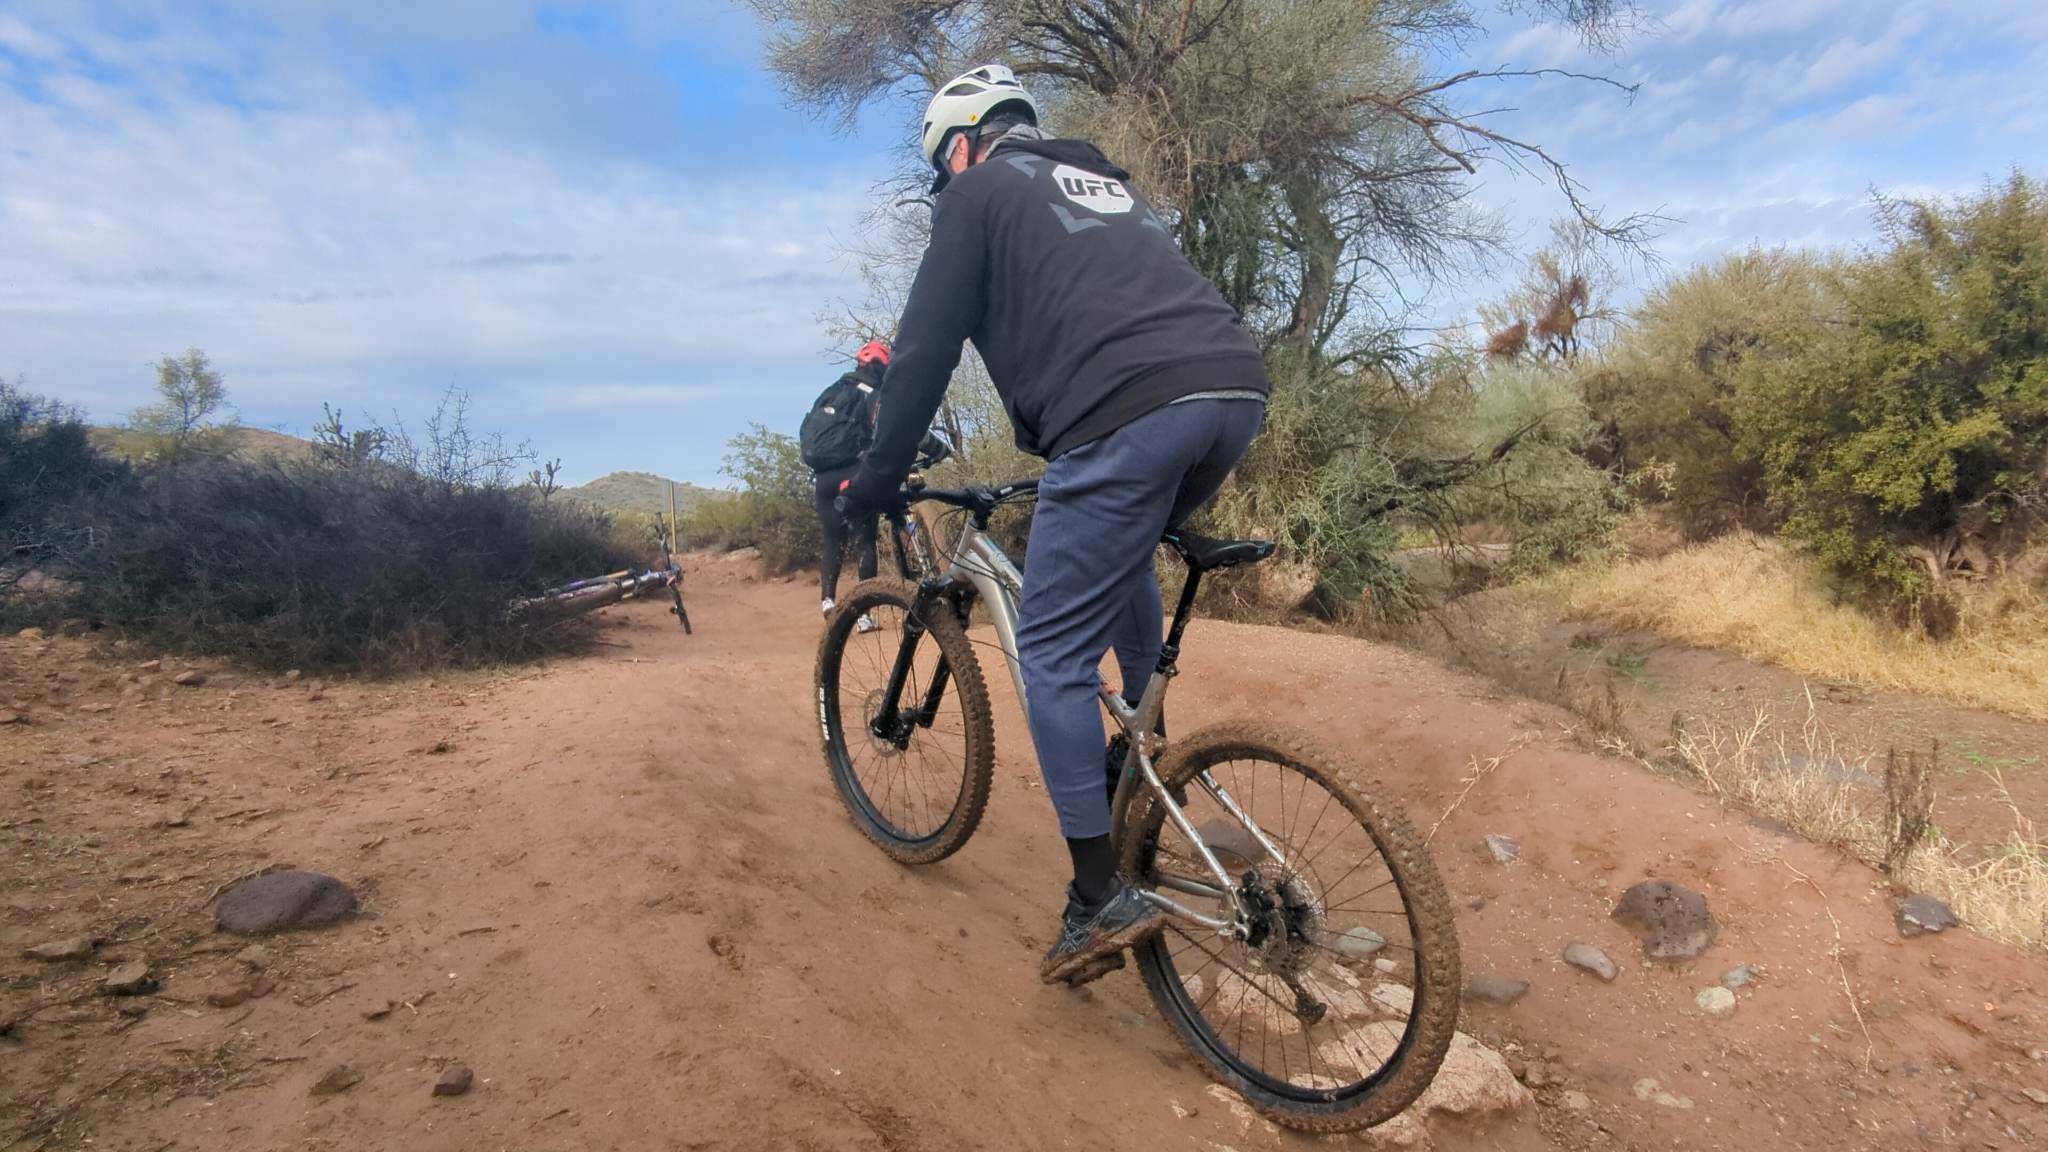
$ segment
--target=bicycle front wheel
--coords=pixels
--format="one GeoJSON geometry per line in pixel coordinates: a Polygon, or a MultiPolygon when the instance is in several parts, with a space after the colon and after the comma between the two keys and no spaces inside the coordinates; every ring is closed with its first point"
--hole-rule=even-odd
{"type": "Polygon", "coordinates": [[[1453,1041],[1459,1005],[1460,963],[1453,913],[1426,846],[1403,815],[1376,803],[1350,782],[1359,777],[1343,760],[1304,735],[1283,728],[1246,724],[1210,728],[1174,744],[1158,768],[1163,784],[1187,798],[1182,811],[1231,880],[1228,899],[1201,855],[1154,799],[1132,805],[1126,817],[1125,865],[1144,885],[1211,919],[1231,919],[1241,907],[1248,923],[1241,939],[1179,917],[1135,951],[1140,970],[1156,1005],[1200,1064],[1277,1123],[1309,1131],[1336,1132],[1366,1128],[1392,1118],[1422,1095],[1453,1041]],[[1221,802],[1226,794],[1246,821],[1221,802]]]}
{"type": "Polygon", "coordinates": [[[965,631],[950,602],[921,600],[915,584],[885,576],[862,582],[841,600],[827,626],[817,660],[815,686],[825,757],[835,786],[858,827],[889,856],[905,864],[930,864],[956,852],[976,829],[987,804],[993,779],[993,717],[984,680],[965,631]],[[900,687],[890,693],[900,667],[900,687]]]}

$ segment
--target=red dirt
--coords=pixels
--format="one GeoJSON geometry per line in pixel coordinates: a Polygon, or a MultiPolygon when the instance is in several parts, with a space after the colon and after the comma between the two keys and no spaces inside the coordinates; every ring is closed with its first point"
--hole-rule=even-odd
{"type": "MultiPolygon", "coordinates": [[[[821,766],[808,682],[818,623],[808,585],[748,580],[734,565],[699,559],[688,583],[694,637],[651,604],[616,609],[601,654],[511,673],[323,688],[218,670],[202,688],[122,683],[145,654],[96,651],[83,641],[0,641],[0,704],[30,721],[0,730],[0,1022],[46,1006],[0,1041],[0,1148],[769,1149],[1307,1148],[1320,1142],[1245,1123],[1209,1093],[1127,970],[1079,993],[1040,986],[1034,973],[1060,898],[1064,857],[1004,675],[994,674],[1000,767],[988,820],[960,856],[911,872],[874,852],[845,817],[821,766]],[[205,1003],[244,941],[213,935],[205,905],[217,886],[259,866],[284,863],[339,875],[364,894],[366,916],[334,929],[269,938],[276,990],[232,1009],[205,1003]],[[107,959],[148,958],[165,983],[137,1021],[91,991],[107,959]],[[76,931],[103,937],[97,962],[34,963],[22,948],[76,931]],[[476,1070],[470,1094],[437,1100],[430,1088],[449,1062],[476,1070]],[[363,1077],[343,1093],[310,1097],[308,1087],[341,1062],[363,1077]]],[[[1522,977],[1535,989],[1513,1008],[1467,1008],[1467,1031],[1565,1070],[1533,1113],[1481,1127],[1432,1127],[1438,1148],[1898,1149],[2048,1145],[2048,1111],[2021,1091],[2047,1089],[2048,1007],[2038,960],[1960,933],[1900,941],[1881,879],[1858,864],[1757,828],[1679,786],[1574,747],[1567,717],[1394,649],[1333,637],[1203,621],[1192,630],[1175,695],[1178,725],[1243,714],[1302,723],[1351,751],[1425,831],[1440,820],[1434,848],[1460,908],[1466,970],[1522,977]],[[1648,969],[1606,912],[1623,887],[1653,875],[1701,889],[1722,922],[1719,942],[1698,962],[1648,969]],[[1701,1017],[1692,996],[1739,962],[1767,973],[1727,1021],[1701,1017]],[[1603,946],[1624,971],[1607,986],[1558,962],[1575,939],[1603,946]],[[1502,868],[1478,848],[1488,831],[1518,837],[1523,861],[1502,868]],[[1643,1077],[1695,1103],[1686,1111],[1637,1098],[1643,1077]],[[1584,1114],[1562,1106],[1567,1089],[1592,1098],[1584,1114]]]]}

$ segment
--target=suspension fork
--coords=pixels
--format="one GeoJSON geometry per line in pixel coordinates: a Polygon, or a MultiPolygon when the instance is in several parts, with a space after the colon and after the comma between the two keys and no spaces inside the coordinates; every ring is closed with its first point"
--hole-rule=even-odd
{"type": "MultiPolygon", "coordinates": [[[[907,746],[910,732],[901,702],[918,645],[929,630],[924,621],[928,612],[960,610],[943,592],[946,581],[942,580],[922,586],[906,617],[902,639],[885,690],[881,708],[873,720],[875,734],[889,740],[900,748],[907,746]]],[[[950,668],[942,656],[919,705],[907,718],[912,725],[929,729],[934,721],[950,678],[950,668]]]]}

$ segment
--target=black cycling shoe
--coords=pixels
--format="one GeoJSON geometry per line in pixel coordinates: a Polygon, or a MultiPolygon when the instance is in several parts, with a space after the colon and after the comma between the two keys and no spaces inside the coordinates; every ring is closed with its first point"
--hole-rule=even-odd
{"type": "Polygon", "coordinates": [[[1122,951],[1158,932],[1163,926],[1163,914],[1131,884],[1119,877],[1117,890],[1098,906],[1083,905],[1071,892],[1057,941],[1041,963],[1040,977],[1044,983],[1064,982],[1076,987],[1124,966],[1122,951]]]}

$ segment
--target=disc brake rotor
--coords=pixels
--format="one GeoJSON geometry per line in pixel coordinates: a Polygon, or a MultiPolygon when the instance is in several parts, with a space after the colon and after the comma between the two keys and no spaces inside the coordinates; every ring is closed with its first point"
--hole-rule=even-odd
{"type": "Polygon", "coordinates": [[[876,721],[882,710],[887,688],[878,687],[871,690],[865,698],[863,710],[864,721],[863,726],[870,749],[886,759],[901,756],[905,750],[892,741],[875,733],[876,721]]]}

